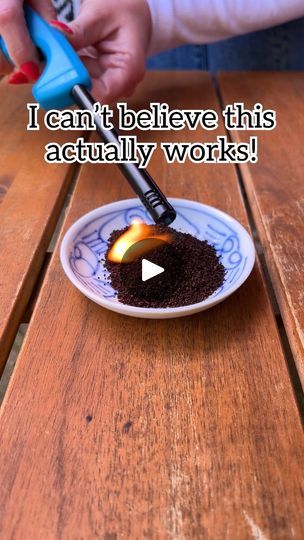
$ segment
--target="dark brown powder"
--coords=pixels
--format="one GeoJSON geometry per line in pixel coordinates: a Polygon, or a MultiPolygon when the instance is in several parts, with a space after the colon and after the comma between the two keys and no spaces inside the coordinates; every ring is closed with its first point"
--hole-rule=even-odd
{"type": "Polygon", "coordinates": [[[200,240],[189,234],[177,231],[171,228],[159,226],[151,226],[151,234],[169,232],[171,236],[171,243],[165,242],[131,262],[114,263],[108,260],[107,255],[110,249],[119,236],[127,230],[114,231],[109,238],[109,245],[105,260],[105,264],[110,274],[110,281],[118,296],[119,301],[125,304],[141,307],[154,308],[177,307],[201,302],[218,289],[223,283],[225,275],[225,269],[216,253],[215,249],[205,241],[200,240]],[[164,268],[164,272],[144,282],[142,280],[142,257],[164,268]]]}

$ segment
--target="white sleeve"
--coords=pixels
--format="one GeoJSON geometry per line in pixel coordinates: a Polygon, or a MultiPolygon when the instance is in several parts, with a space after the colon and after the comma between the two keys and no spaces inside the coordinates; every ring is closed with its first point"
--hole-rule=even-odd
{"type": "Polygon", "coordinates": [[[209,43],[234,36],[248,33],[280,24],[299,17],[304,16],[304,0],[147,0],[151,11],[153,28],[149,54],[153,54],[179,45],[183,43],[209,43]]]}

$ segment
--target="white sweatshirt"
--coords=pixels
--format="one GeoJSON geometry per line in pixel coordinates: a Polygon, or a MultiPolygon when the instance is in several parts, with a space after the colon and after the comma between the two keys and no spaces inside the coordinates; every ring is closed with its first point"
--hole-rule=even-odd
{"type": "Polygon", "coordinates": [[[234,36],[252,32],[276,25],[304,16],[304,0],[148,0],[152,18],[153,28],[149,54],[155,54],[161,51],[186,43],[198,44],[203,43],[209,43],[234,36]]]}

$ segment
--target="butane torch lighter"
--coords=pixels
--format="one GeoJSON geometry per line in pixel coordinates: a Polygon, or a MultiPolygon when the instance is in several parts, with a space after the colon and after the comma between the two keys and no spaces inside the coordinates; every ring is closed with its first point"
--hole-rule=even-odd
{"type": "MultiPolygon", "coordinates": [[[[76,52],[63,34],[59,31],[53,28],[32,9],[28,6],[24,6],[25,16],[30,35],[45,60],[46,64],[42,74],[38,81],[33,85],[33,95],[37,102],[45,109],[58,109],[77,104],[80,108],[90,110],[93,114],[97,131],[105,142],[118,144],[118,133],[114,130],[104,130],[99,117],[94,112],[94,100],[90,93],[92,85],[89,74],[76,52]]],[[[168,225],[173,222],[176,216],[176,212],[147,171],[139,168],[136,163],[127,163],[118,164],[125,177],[156,223],[168,225]]],[[[11,62],[6,46],[2,38],[0,36],[0,46],[7,59],[11,62]]]]}

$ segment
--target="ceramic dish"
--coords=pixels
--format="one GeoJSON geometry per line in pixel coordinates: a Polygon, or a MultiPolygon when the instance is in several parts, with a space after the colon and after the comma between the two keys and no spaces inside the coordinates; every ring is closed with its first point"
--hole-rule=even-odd
{"type": "Polygon", "coordinates": [[[61,245],[60,257],[63,268],[70,281],[87,297],[103,307],[125,315],[144,318],[171,318],[184,316],[205,310],[219,303],[229,296],[241,286],[248,277],[253,267],[255,258],[255,249],[250,236],[239,222],[225,213],[215,208],[194,201],[179,199],[169,199],[177,212],[177,217],[171,227],[189,233],[198,238],[206,240],[215,247],[226,270],[226,274],[224,284],[208,298],[201,302],[195,304],[173,308],[141,308],[120,303],[115,296],[115,292],[103,275],[107,274],[102,259],[107,249],[107,241],[112,231],[116,229],[121,229],[130,224],[135,217],[149,223],[153,222],[144,208],[137,199],[128,199],[106,205],[89,212],[72,225],[65,235],[61,245]]]}

